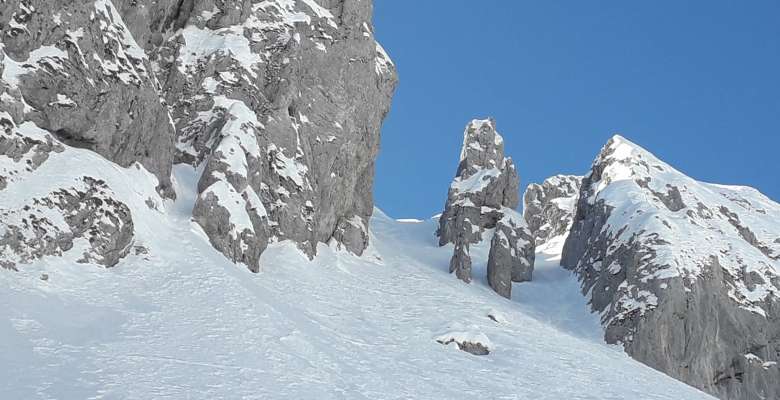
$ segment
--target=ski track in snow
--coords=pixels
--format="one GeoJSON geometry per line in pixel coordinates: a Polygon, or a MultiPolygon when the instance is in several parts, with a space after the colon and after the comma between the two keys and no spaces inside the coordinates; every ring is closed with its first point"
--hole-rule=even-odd
{"type": "Polygon", "coordinates": [[[213,249],[197,225],[189,221],[194,194],[181,191],[195,186],[197,176],[186,167],[176,167],[179,199],[159,222],[158,241],[148,244],[150,254],[131,256],[110,270],[48,258],[15,272],[0,271],[0,365],[5,366],[0,388],[3,398],[46,399],[344,399],[711,399],[702,393],[629,359],[618,347],[603,345],[598,316],[589,313],[574,276],[557,266],[555,255],[539,252],[534,282],[514,285],[512,302],[497,296],[486,286],[485,270],[489,241],[473,248],[475,281],[469,286],[446,273],[452,248],[437,248],[434,236],[437,221],[397,222],[377,211],[372,221],[372,246],[361,259],[322,244],[317,261],[311,262],[289,244],[274,244],[264,253],[259,275],[231,263],[213,249]],[[451,331],[482,333],[492,342],[491,355],[479,357],[437,343],[434,338],[451,331]],[[500,315],[499,323],[488,318],[488,313],[500,315]],[[47,282],[38,279],[43,272],[51,276],[47,282]]]}

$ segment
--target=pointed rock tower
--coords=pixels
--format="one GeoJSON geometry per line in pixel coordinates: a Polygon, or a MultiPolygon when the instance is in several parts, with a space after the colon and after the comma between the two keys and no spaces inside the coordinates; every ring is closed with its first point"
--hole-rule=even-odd
{"type": "Polygon", "coordinates": [[[492,237],[488,268],[488,279],[491,286],[496,292],[508,299],[511,295],[511,283],[531,280],[534,258],[534,240],[522,216],[515,211],[519,201],[519,178],[511,158],[504,157],[503,138],[496,131],[496,125],[493,119],[471,121],[466,128],[458,169],[450,188],[444,212],[441,217],[438,233],[441,247],[449,243],[455,244],[455,252],[450,264],[450,272],[455,272],[457,277],[466,282],[471,281],[471,258],[469,252],[470,245],[482,242],[486,231],[491,230],[492,237]]]}

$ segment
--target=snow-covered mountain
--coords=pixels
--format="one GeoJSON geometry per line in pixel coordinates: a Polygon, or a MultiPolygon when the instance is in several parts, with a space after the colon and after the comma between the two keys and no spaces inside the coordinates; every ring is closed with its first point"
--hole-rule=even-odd
{"type": "Polygon", "coordinates": [[[576,272],[592,309],[600,313],[608,343],[621,343],[633,357],[692,385],[727,399],[767,399],[780,397],[780,323],[780,206],[752,188],[707,184],[690,178],[624,138],[615,135],[607,144],[594,162],[590,174],[583,179],[573,226],[564,247],[562,264],[576,272]]]}
{"type": "Polygon", "coordinates": [[[711,399],[676,378],[726,399],[771,399],[778,392],[778,273],[780,254],[780,206],[753,190],[695,182],[621,137],[609,141],[586,177],[558,176],[526,190],[524,215],[517,212],[520,180],[492,119],[472,121],[466,128],[460,161],[441,217],[424,221],[394,220],[373,207],[372,188],[381,125],[397,82],[394,63],[374,38],[370,0],[5,0],[0,5],[0,299],[6,305],[0,311],[0,399],[87,398],[349,398],[711,399]]]}
{"type": "MultiPolygon", "coordinates": [[[[376,209],[371,222],[371,246],[361,257],[321,244],[313,262],[291,242],[272,244],[262,256],[263,271],[255,275],[215,250],[200,226],[191,220],[197,174],[188,166],[177,166],[174,177],[177,201],[166,200],[157,211],[132,202],[137,240],[146,244],[144,252],[133,252],[110,270],[74,262],[76,253],[42,258],[13,273],[0,273],[0,301],[9,306],[0,309],[0,363],[6,367],[0,386],[4,398],[64,398],[181,399],[185,398],[328,399],[403,398],[440,399],[507,398],[560,399],[710,399],[706,395],[629,358],[620,348],[603,343],[597,316],[589,314],[573,275],[557,266],[557,255],[539,253],[535,281],[521,284],[511,301],[496,295],[485,280],[489,241],[471,247],[476,279],[469,285],[450,277],[447,268],[453,246],[439,247],[434,235],[439,221],[397,222],[376,209]],[[483,343],[490,354],[478,357],[459,350],[457,343],[439,344],[452,340],[483,343]]],[[[121,198],[146,189],[152,197],[155,181],[141,179],[137,170],[117,168],[87,150],[73,150],[83,161],[110,170],[109,179],[132,179],[140,185],[116,194],[121,198]]]]}

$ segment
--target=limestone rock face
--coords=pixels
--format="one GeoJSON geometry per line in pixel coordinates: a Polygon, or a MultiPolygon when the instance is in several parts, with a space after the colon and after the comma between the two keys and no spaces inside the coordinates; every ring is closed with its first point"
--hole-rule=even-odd
{"type": "Polygon", "coordinates": [[[522,215],[511,209],[505,208],[501,210],[503,215],[501,219],[496,223],[495,232],[491,242],[487,271],[489,284],[497,293],[507,298],[511,298],[511,282],[523,282],[532,280],[535,257],[535,241],[522,215]]]}
{"type": "Polygon", "coordinates": [[[504,157],[503,139],[496,131],[495,120],[472,120],[466,128],[460,159],[455,178],[450,186],[444,212],[440,219],[440,227],[438,232],[440,245],[454,243],[460,232],[465,231],[457,225],[459,220],[468,221],[474,226],[474,232],[465,235],[469,242],[474,243],[481,241],[483,231],[494,227],[497,220],[501,218],[500,209],[504,207],[515,209],[519,203],[519,178],[511,158],[504,157]]]}
{"type": "Polygon", "coordinates": [[[455,245],[455,249],[452,257],[450,263],[449,271],[456,274],[457,278],[467,283],[471,282],[472,277],[471,273],[472,269],[472,264],[468,241],[458,241],[455,245]]]}
{"type": "Polygon", "coordinates": [[[455,241],[455,246],[453,255],[450,262],[449,273],[455,273],[458,278],[468,284],[471,280],[472,262],[470,254],[470,237],[474,231],[474,227],[466,216],[462,214],[457,222],[458,226],[462,229],[455,241]]]}
{"type": "Polygon", "coordinates": [[[632,357],[687,383],[724,399],[767,399],[780,397],[780,370],[777,366],[780,349],[780,300],[780,245],[776,240],[780,231],[780,206],[752,188],[707,184],[691,179],[624,138],[617,136],[611,139],[594,162],[590,174],[583,179],[574,223],[563,250],[562,264],[577,273],[594,311],[600,312],[608,343],[621,343],[632,357]]]}
{"type": "Polygon", "coordinates": [[[96,163],[83,153],[93,153],[61,144],[51,133],[40,128],[33,122],[27,121],[17,125],[12,115],[6,111],[0,111],[0,125],[3,129],[0,135],[0,238],[0,267],[17,271],[20,264],[27,264],[48,256],[62,257],[68,252],[70,262],[81,263],[112,267],[136,247],[134,223],[130,207],[114,190],[118,185],[138,198],[136,207],[156,207],[162,200],[158,191],[159,181],[139,164],[129,170],[128,176],[134,172],[146,178],[138,180],[139,186],[145,188],[127,189],[125,180],[113,179],[113,185],[102,179],[94,177],[114,165],[114,172],[121,174],[123,169],[95,154],[91,156],[104,164],[96,163]]]}
{"type": "MultiPolygon", "coordinates": [[[[372,7],[370,1],[269,1],[265,2],[197,0],[179,3],[177,11],[162,7],[164,18],[138,27],[139,35],[149,38],[151,47],[161,37],[165,39],[153,54],[177,128],[176,160],[204,168],[193,215],[217,248],[234,260],[246,263],[252,271],[259,268],[258,257],[269,241],[291,240],[312,257],[318,243],[332,241],[359,255],[368,246],[368,220],[373,210],[372,187],[381,123],[388,110],[397,79],[393,63],[375,39],[371,25],[372,7]]],[[[140,21],[144,11],[128,2],[123,7],[140,21]]]]}
{"type": "Polygon", "coordinates": [[[457,277],[466,282],[471,282],[471,257],[469,253],[470,245],[483,241],[486,230],[493,230],[488,267],[488,279],[491,287],[504,297],[511,297],[511,283],[530,280],[532,274],[535,248],[533,239],[523,217],[513,210],[518,206],[519,179],[512,160],[504,156],[503,139],[497,132],[494,119],[470,121],[464,133],[464,140],[456,176],[450,187],[444,212],[440,218],[438,234],[440,246],[453,243],[455,250],[450,265],[450,272],[455,272],[457,277]]]}
{"type": "MultiPolygon", "coordinates": [[[[0,72],[0,113],[6,132],[0,140],[0,151],[17,161],[11,169],[35,170],[54,151],[77,148],[90,150],[125,168],[138,165],[155,175],[161,195],[172,197],[171,171],[174,163],[187,163],[201,171],[193,217],[219,251],[257,272],[260,256],[270,241],[292,240],[311,257],[320,242],[337,244],[358,255],[368,246],[368,219],[373,211],[372,187],[381,123],[389,107],[397,80],[394,64],[373,37],[371,1],[333,0],[76,0],[9,0],[0,5],[0,72]]],[[[0,171],[0,190],[15,178],[9,171],[0,171]]],[[[100,181],[103,171],[94,171],[90,176],[100,181]]]]}
{"type": "Polygon", "coordinates": [[[135,226],[129,205],[116,193],[117,185],[127,185],[126,181],[107,182],[104,177],[115,171],[136,171],[145,178],[133,184],[153,184],[153,194],[137,188],[136,193],[146,193],[147,197],[137,199],[142,206],[146,200],[159,204],[159,195],[174,197],[171,182],[175,131],[150,60],[134,39],[113,3],[107,0],[91,1],[9,0],[0,5],[0,168],[0,266],[10,270],[47,256],[63,256],[67,253],[71,261],[111,267],[130,253],[135,243],[135,226]],[[102,163],[93,163],[85,151],[93,152],[102,163]]]}
{"type": "Polygon", "coordinates": [[[528,224],[529,228],[534,234],[536,245],[540,246],[547,243],[552,239],[564,237],[568,234],[572,224],[583,177],[568,175],[557,175],[547,179],[541,184],[532,184],[528,186],[524,195],[524,203],[523,214],[528,224]]]}
{"type": "Polygon", "coordinates": [[[11,114],[17,123],[28,121],[49,132],[61,142],[74,147],[89,149],[124,167],[138,162],[158,177],[161,192],[173,196],[170,181],[174,143],[174,127],[162,97],[161,87],[153,71],[153,67],[144,51],[136,42],[124,23],[121,15],[110,0],[91,1],[9,0],[0,5],[0,25],[3,92],[0,109],[11,114]]]}

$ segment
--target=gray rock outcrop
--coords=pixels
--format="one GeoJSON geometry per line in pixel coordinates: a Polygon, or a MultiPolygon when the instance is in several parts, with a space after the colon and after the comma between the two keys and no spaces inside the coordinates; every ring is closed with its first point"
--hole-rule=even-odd
{"type": "Polygon", "coordinates": [[[27,264],[47,256],[60,256],[69,251],[75,252],[74,262],[89,263],[111,267],[130,252],[133,244],[134,226],[129,207],[119,199],[105,181],[88,176],[74,173],[66,181],[58,181],[52,174],[64,172],[60,170],[39,173],[38,169],[52,157],[74,157],[72,153],[65,155],[67,147],[50,133],[36,126],[34,122],[26,121],[17,126],[16,120],[23,120],[22,114],[27,106],[20,97],[15,97],[6,91],[2,97],[3,107],[0,111],[0,216],[0,268],[17,270],[19,264],[27,264]],[[38,182],[28,183],[31,174],[38,174],[38,182]]]}
{"type": "Polygon", "coordinates": [[[170,179],[172,165],[175,132],[151,63],[142,48],[138,46],[113,3],[107,0],[93,1],[9,0],[0,5],[0,27],[3,89],[4,93],[0,110],[8,112],[15,107],[12,103],[23,104],[15,113],[16,122],[30,121],[55,136],[59,142],[75,147],[89,149],[124,167],[139,163],[158,178],[160,190],[169,196],[173,196],[170,179]]]}
{"type": "Polygon", "coordinates": [[[514,209],[519,205],[519,178],[511,158],[504,157],[504,146],[503,139],[496,131],[495,120],[472,120],[466,128],[458,167],[455,178],[450,186],[444,212],[440,218],[438,234],[440,246],[454,242],[465,231],[459,225],[459,221],[469,221],[474,227],[474,233],[466,232],[465,237],[471,243],[476,243],[482,240],[484,230],[493,228],[497,220],[501,218],[500,209],[504,207],[514,209]]]}
{"type": "MultiPolygon", "coordinates": [[[[371,1],[330,0],[257,1],[243,0],[106,0],[77,1],[11,0],[0,5],[0,69],[2,73],[0,107],[5,126],[31,124],[52,139],[31,143],[31,136],[15,137],[11,127],[0,140],[0,150],[18,157],[27,154],[27,171],[44,162],[51,151],[63,147],[89,149],[124,168],[139,164],[157,177],[159,193],[172,198],[171,172],[173,163],[188,163],[202,171],[192,218],[204,229],[212,245],[231,259],[258,272],[260,255],[269,242],[291,240],[312,257],[319,243],[330,243],[360,255],[368,245],[368,220],[373,211],[372,187],[381,123],[388,110],[397,79],[394,65],[373,36],[371,1]]],[[[3,172],[0,176],[0,190],[15,177],[3,172]]],[[[100,170],[91,175],[100,180],[100,170]]]]}
{"type": "MultiPolygon", "coordinates": [[[[73,249],[79,252],[76,262],[89,263],[112,267],[131,251],[134,234],[134,227],[130,210],[127,205],[116,199],[115,195],[105,182],[84,175],[70,186],[58,188],[44,195],[12,208],[0,207],[0,268],[16,270],[18,264],[26,264],[47,256],[59,256],[73,249]]],[[[9,139],[5,137],[0,142],[0,148],[5,147],[2,155],[32,160],[42,155],[49,156],[45,149],[52,149],[53,138],[48,137],[46,142],[35,143],[32,147],[25,146],[13,148],[22,151],[9,152],[7,147],[9,139]]],[[[22,136],[28,144],[32,144],[30,138],[22,136]]],[[[17,172],[32,172],[32,169],[17,172]]]]}
{"type": "Polygon", "coordinates": [[[450,261],[449,272],[451,273],[455,273],[457,278],[467,283],[470,283],[472,278],[472,262],[470,254],[470,246],[467,240],[457,240],[455,246],[453,255],[450,261]]]}
{"type": "Polygon", "coordinates": [[[372,6],[370,1],[292,2],[275,1],[259,3],[232,1],[230,6],[203,0],[180,5],[175,21],[150,24],[151,38],[162,28],[165,39],[154,55],[177,128],[176,160],[205,168],[198,186],[199,195],[193,214],[215,246],[233,260],[243,262],[256,272],[260,253],[269,241],[292,240],[311,257],[316,253],[317,244],[332,241],[359,255],[368,245],[368,220],[373,210],[372,187],[381,123],[389,108],[397,78],[393,64],[375,40],[371,26],[372,6]],[[181,27],[172,37],[164,32],[181,27]]]}
{"type": "Polygon", "coordinates": [[[488,281],[491,287],[499,294],[507,298],[511,298],[511,282],[524,282],[532,280],[535,257],[535,241],[522,216],[514,210],[506,208],[501,210],[503,217],[497,221],[494,235],[491,242],[487,268],[488,281]]]}
{"type": "Polygon", "coordinates": [[[450,187],[444,211],[439,221],[438,233],[440,246],[453,243],[455,248],[450,264],[450,272],[455,272],[457,277],[465,282],[471,282],[471,257],[469,253],[470,245],[482,242],[485,231],[493,230],[488,268],[488,282],[496,292],[507,298],[511,296],[511,282],[530,280],[533,268],[535,246],[525,221],[514,209],[519,205],[519,179],[512,160],[504,156],[503,138],[497,133],[494,119],[471,121],[466,128],[457,174],[450,187]]]}
{"type": "Polygon", "coordinates": [[[583,177],[568,175],[557,175],[547,179],[541,184],[532,184],[528,186],[524,195],[524,203],[523,214],[534,237],[537,247],[557,238],[565,238],[571,228],[583,177]]]}
{"type": "Polygon", "coordinates": [[[622,344],[628,354],[640,361],[700,389],[724,399],[754,400],[780,397],[780,325],[776,324],[780,317],[780,248],[776,240],[780,223],[780,206],[752,188],[706,184],[691,179],[624,138],[617,136],[611,139],[594,162],[590,174],[583,179],[574,223],[563,250],[562,264],[577,273],[590,304],[601,316],[607,342],[622,344]]]}

